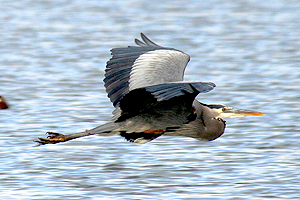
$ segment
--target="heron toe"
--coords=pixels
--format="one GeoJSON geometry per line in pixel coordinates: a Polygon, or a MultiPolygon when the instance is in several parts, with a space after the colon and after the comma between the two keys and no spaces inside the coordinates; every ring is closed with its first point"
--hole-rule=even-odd
{"type": "Polygon", "coordinates": [[[66,141],[66,139],[65,135],[58,133],[50,132],[45,133],[48,134],[47,138],[39,138],[39,140],[36,140],[37,144],[34,146],[38,146],[46,144],[53,144],[66,141]]]}

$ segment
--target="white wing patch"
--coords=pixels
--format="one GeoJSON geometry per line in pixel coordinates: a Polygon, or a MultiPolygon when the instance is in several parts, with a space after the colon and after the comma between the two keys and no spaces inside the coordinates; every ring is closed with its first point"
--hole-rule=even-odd
{"type": "Polygon", "coordinates": [[[136,59],[134,63],[130,74],[129,85],[129,91],[133,90],[133,89],[145,87],[153,85],[171,82],[176,81],[182,81],[184,73],[185,68],[190,59],[190,56],[182,52],[174,50],[154,50],[156,51],[151,51],[141,55],[136,59]]]}

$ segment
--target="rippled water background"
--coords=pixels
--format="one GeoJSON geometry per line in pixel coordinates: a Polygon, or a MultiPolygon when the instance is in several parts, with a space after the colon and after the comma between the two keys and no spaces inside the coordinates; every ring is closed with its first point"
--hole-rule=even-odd
{"type": "Polygon", "coordinates": [[[10,109],[0,111],[0,199],[272,199],[296,199],[300,197],[300,144],[299,107],[300,91],[300,2],[295,0],[279,1],[217,1],[166,1],[131,0],[109,1],[28,1],[1,1],[0,6],[0,93],[10,105],[10,109]],[[42,137],[46,131],[73,133],[97,126],[110,119],[113,108],[105,93],[102,80],[106,62],[110,57],[110,49],[134,44],[133,39],[143,32],[160,45],[178,48],[189,54],[192,58],[187,68],[185,79],[211,81],[218,84],[214,91],[197,96],[203,103],[221,103],[239,108],[258,110],[268,114],[264,116],[229,119],[225,134],[213,142],[202,142],[190,138],[170,137],[163,136],[147,144],[139,145],[126,142],[120,136],[108,137],[91,136],[56,145],[48,145],[35,148],[32,141],[38,137],[42,137]]]}

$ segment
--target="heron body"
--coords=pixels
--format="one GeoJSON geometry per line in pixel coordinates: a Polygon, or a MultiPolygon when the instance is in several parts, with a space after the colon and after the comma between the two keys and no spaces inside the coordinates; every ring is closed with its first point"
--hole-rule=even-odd
{"type": "Polygon", "coordinates": [[[196,96],[200,93],[210,92],[215,86],[215,83],[198,81],[190,82],[183,81],[183,77],[186,66],[190,59],[189,55],[177,49],[159,46],[150,40],[141,32],[141,37],[143,41],[135,39],[135,43],[139,46],[130,46],[123,48],[115,48],[111,50],[112,57],[106,64],[104,83],[108,95],[114,107],[113,116],[111,121],[90,130],[78,133],[64,135],[59,133],[48,132],[49,136],[46,138],[40,138],[36,141],[38,146],[43,144],[63,142],[80,137],[97,134],[105,136],[119,134],[129,141],[139,143],[145,143],[154,139],[162,135],[191,137],[200,140],[213,140],[221,136],[224,132],[226,123],[221,117],[239,117],[247,115],[262,115],[263,113],[247,110],[240,110],[222,105],[208,105],[195,100],[196,96]]]}

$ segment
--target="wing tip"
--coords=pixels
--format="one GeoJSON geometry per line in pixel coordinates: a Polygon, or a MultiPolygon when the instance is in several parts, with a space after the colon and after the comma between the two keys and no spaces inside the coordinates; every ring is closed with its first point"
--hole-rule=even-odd
{"type": "Polygon", "coordinates": [[[143,42],[137,39],[135,39],[135,43],[140,46],[142,45],[143,46],[154,46],[161,47],[148,38],[145,34],[141,32],[140,35],[143,41],[143,42]]]}
{"type": "Polygon", "coordinates": [[[145,43],[136,38],[135,38],[134,42],[135,40],[135,44],[137,44],[139,46],[144,47],[142,46],[147,46],[145,43]]]}
{"type": "Polygon", "coordinates": [[[198,92],[201,93],[206,93],[212,90],[216,87],[216,86],[217,85],[212,82],[208,82],[196,81],[198,82],[193,82],[188,84],[193,88],[193,90],[198,92]]]}

